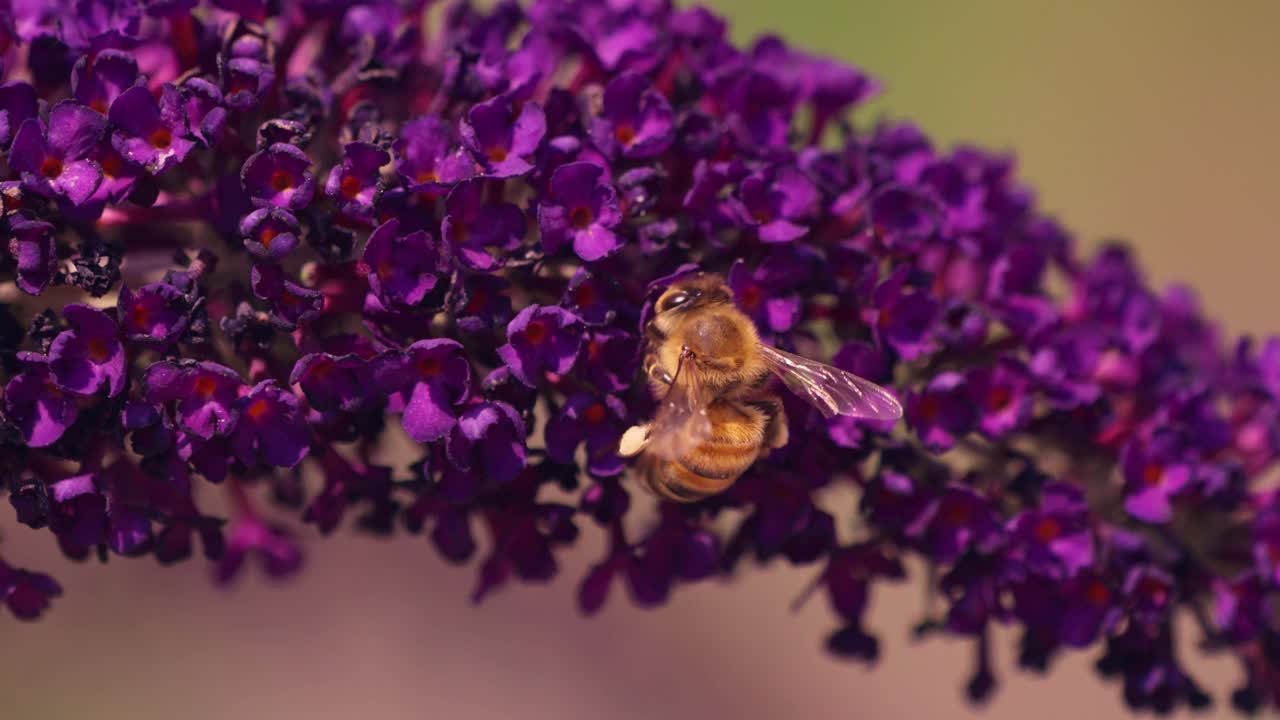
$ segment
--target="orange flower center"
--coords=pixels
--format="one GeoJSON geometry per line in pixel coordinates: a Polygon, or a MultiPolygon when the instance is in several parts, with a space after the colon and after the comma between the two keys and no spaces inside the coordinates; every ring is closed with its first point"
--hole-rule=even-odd
{"type": "Polygon", "coordinates": [[[542,320],[535,320],[526,327],[525,335],[529,342],[536,345],[543,343],[550,334],[546,322],[542,320]]]}
{"type": "Polygon", "coordinates": [[[942,404],[938,397],[934,395],[930,395],[925,397],[921,400],[920,413],[925,422],[930,423],[935,422],[942,413],[942,404]]]}
{"type": "Polygon", "coordinates": [[[151,309],[141,303],[133,305],[130,311],[130,322],[136,328],[141,328],[146,326],[149,322],[151,318],[151,309]]]}
{"type": "Polygon", "coordinates": [[[269,249],[274,239],[279,235],[279,231],[275,228],[268,225],[262,229],[259,235],[259,241],[264,247],[269,249]]]}
{"type": "Polygon", "coordinates": [[[1164,478],[1164,467],[1158,463],[1153,462],[1147,465],[1143,470],[1142,475],[1142,479],[1145,484],[1151,486],[1156,486],[1161,484],[1164,478]]]}
{"type": "Polygon", "coordinates": [[[1036,538],[1043,543],[1047,543],[1057,539],[1062,534],[1062,528],[1061,524],[1057,519],[1050,517],[1045,517],[1040,520],[1036,526],[1035,531],[1036,538]]]}
{"type": "Polygon", "coordinates": [[[1002,410],[1008,407],[1012,400],[1012,392],[1008,387],[1002,386],[997,386],[991,390],[987,398],[988,406],[993,410],[1002,410]]]}
{"type": "Polygon", "coordinates": [[[585,229],[589,227],[594,219],[594,214],[590,208],[584,206],[580,206],[574,208],[570,213],[570,221],[573,226],[578,229],[585,229]]]}
{"type": "Polygon", "coordinates": [[[1164,604],[1168,597],[1168,588],[1164,583],[1152,578],[1143,579],[1138,591],[1147,596],[1156,604],[1164,604]]]}
{"type": "Polygon", "coordinates": [[[580,307],[586,307],[595,303],[597,293],[594,285],[587,283],[575,288],[572,295],[573,302],[580,307]]]}
{"type": "Polygon", "coordinates": [[[159,127],[150,134],[149,141],[152,146],[159,149],[167,149],[172,143],[173,137],[171,131],[164,127],[159,127]]]}
{"type": "Polygon", "coordinates": [[[347,175],[342,178],[340,185],[340,190],[343,196],[349,199],[355,199],[362,189],[362,184],[359,179],[351,175],[347,175]]]}
{"type": "Polygon", "coordinates": [[[242,92],[256,93],[258,88],[258,83],[255,78],[243,76],[238,76],[233,78],[229,86],[227,95],[231,95],[242,92]]]}
{"type": "Polygon", "coordinates": [[[109,152],[100,159],[99,163],[104,175],[111,178],[115,178],[120,177],[123,173],[125,168],[123,159],[116,152],[109,152]]]}
{"type": "Polygon", "coordinates": [[[326,359],[318,362],[313,365],[308,369],[308,373],[315,379],[322,379],[330,377],[337,369],[337,364],[326,359]]]}
{"type": "Polygon", "coordinates": [[[266,417],[271,411],[270,403],[264,398],[259,398],[248,407],[247,412],[248,416],[255,421],[260,421],[266,417]]]}
{"type": "Polygon", "coordinates": [[[286,170],[280,169],[274,171],[271,175],[269,181],[270,186],[277,191],[284,191],[293,187],[294,179],[292,175],[286,170]]]}
{"type": "Polygon", "coordinates": [[[441,373],[442,367],[440,360],[434,357],[425,357],[418,360],[415,364],[415,366],[420,376],[425,377],[433,377],[441,373]]]}
{"type": "Polygon", "coordinates": [[[603,421],[606,415],[606,409],[602,403],[596,403],[591,406],[585,411],[584,416],[588,423],[597,424],[603,421]]]}
{"type": "Polygon", "coordinates": [[[636,131],[630,124],[621,124],[614,130],[614,137],[619,143],[625,146],[629,146],[636,138],[636,131]]]}
{"type": "Polygon", "coordinates": [[[967,525],[973,518],[973,514],[969,505],[960,501],[952,501],[946,503],[942,513],[944,518],[952,525],[967,525]]]}
{"type": "Polygon", "coordinates": [[[510,152],[505,148],[499,146],[495,146],[488,149],[486,154],[489,159],[494,162],[501,162],[506,160],[510,152]]]}
{"type": "Polygon", "coordinates": [[[421,184],[439,182],[439,177],[437,173],[434,169],[425,169],[418,172],[414,179],[421,184]]]}
{"type": "Polygon", "coordinates": [[[93,339],[88,342],[87,351],[90,358],[96,363],[100,364],[108,360],[111,355],[111,349],[107,342],[100,339],[93,339]]]}
{"type": "Polygon", "coordinates": [[[207,398],[212,397],[217,389],[217,382],[215,378],[207,375],[201,375],[196,380],[194,384],[194,390],[197,395],[207,398]]]}
{"type": "Polygon", "coordinates": [[[52,179],[58,178],[63,173],[64,167],[63,161],[60,158],[49,156],[42,161],[40,168],[40,172],[45,178],[52,179]]]}
{"type": "Polygon", "coordinates": [[[1085,590],[1085,597],[1088,602],[1096,606],[1104,606],[1108,604],[1111,598],[1111,591],[1102,581],[1094,580],[1088,586],[1085,590]]]}

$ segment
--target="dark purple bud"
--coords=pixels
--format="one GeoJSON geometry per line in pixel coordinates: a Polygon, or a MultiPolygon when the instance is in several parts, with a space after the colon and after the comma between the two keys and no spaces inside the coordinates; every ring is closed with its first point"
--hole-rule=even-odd
{"type": "Polygon", "coordinates": [[[9,240],[8,248],[17,265],[17,285],[23,291],[33,295],[39,295],[50,283],[56,271],[56,249],[53,234],[53,226],[46,222],[23,219],[19,219],[11,224],[12,235],[9,240]]]}

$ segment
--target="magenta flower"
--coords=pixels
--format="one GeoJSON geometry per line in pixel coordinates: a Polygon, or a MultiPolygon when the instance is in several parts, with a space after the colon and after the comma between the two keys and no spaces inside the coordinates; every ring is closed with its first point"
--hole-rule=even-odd
{"type": "Polygon", "coordinates": [[[276,143],[252,156],[245,162],[241,175],[243,186],[256,207],[272,205],[291,210],[300,210],[310,204],[315,188],[315,180],[310,171],[311,161],[303,151],[286,143],[276,143]]]}
{"type": "Polygon", "coordinates": [[[539,206],[538,213],[544,248],[548,254],[558,253],[564,246],[571,245],[578,256],[587,261],[597,261],[615,252],[621,245],[621,241],[611,228],[616,227],[621,220],[616,193],[612,187],[602,179],[603,171],[600,166],[587,162],[576,162],[560,166],[552,176],[548,201],[539,206]]]}
{"type": "Polygon", "coordinates": [[[287,255],[298,246],[301,229],[297,219],[287,210],[273,206],[255,209],[241,220],[239,228],[246,249],[255,256],[270,261],[278,261],[287,255]]]}
{"type": "Polygon", "coordinates": [[[304,557],[296,544],[287,534],[264,523],[256,517],[248,516],[239,520],[231,530],[225,551],[215,569],[214,578],[219,585],[229,584],[237,578],[246,560],[251,557],[257,560],[269,578],[276,579],[285,578],[299,571],[304,557]]]}
{"type": "Polygon", "coordinates": [[[483,194],[487,186],[482,179],[460,181],[449,193],[445,203],[446,214],[441,223],[442,237],[463,264],[474,270],[487,271],[493,270],[501,265],[500,257],[522,245],[526,230],[526,220],[523,212],[513,203],[488,204],[483,201],[483,194]]]}
{"type": "Polygon", "coordinates": [[[402,180],[414,192],[440,192],[460,181],[476,175],[476,163],[466,151],[459,146],[449,125],[438,116],[424,116],[404,124],[394,148],[396,159],[396,169],[402,180]]]}
{"type": "Polygon", "coordinates": [[[253,57],[255,48],[253,41],[257,39],[252,37],[242,50],[247,54],[228,59],[222,67],[222,88],[223,101],[229,109],[237,111],[249,111],[254,109],[270,90],[275,78],[275,74],[271,64],[258,57],[253,57]]]}
{"type": "Polygon", "coordinates": [[[573,464],[575,452],[579,445],[585,443],[588,460],[587,470],[593,475],[602,476],[613,476],[623,471],[624,463],[616,452],[617,444],[625,429],[626,406],[614,396],[596,397],[582,392],[569,398],[561,412],[549,421],[546,428],[548,454],[557,462],[573,464]]]}
{"type": "Polygon", "coordinates": [[[458,413],[457,407],[468,397],[471,384],[471,370],[460,344],[450,339],[417,341],[402,352],[384,355],[378,359],[374,372],[377,386],[392,396],[391,408],[401,410],[404,431],[419,442],[432,442],[445,437],[456,424],[458,413]]]}
{"type": "Polygon", "coordinates": [[[440,291],[446,288],[449,257],[447,248],[440,245],[426,231],[418,230],[404,235],[400,235],[400,221],[393,219],[381,225],[370,235],[362,261],[369,269],[369,286],[384,304],[396,307],[415,307],[423,305],[440,295],[440,291]]]}
{"type": "Polygon", "coordinates": [[[199,77],[190,77],[181,86],[188,125],[193,136],[207,146],[214,146],[227,122],[228,110],[222,103],[223,98],[221,89],[209,80],[199,77]]]}
{"type": "Polygon", "coordinates": [[[531,161],[546,132],[546,119],[542,109],[536,103],[525,103],[517,110],[510,99],[500,96],[473,107],[460,128],[464,144],[478,163],[484,167],[488,176],[503,178],[523,176],[535,169],[531,161]]]}
{"type": "Polygon", "coordinates": [[[596,146],[611,156],[621,155],[628,158],[642,159],[660,155],[668,149],[674,140],[675,119],[674,112],[665,96],[651,88],[647,79],[641,74],[625,73],[613,79],[605,89],[602,112],[591,124],[591,137],[596,146]]]}
{"type": "Polygon", "coordinates": [[[63,101],[50,110],[47,127],[37,118],[27,118],[18,128],[14,137],[9,160],[11,166],[22,174],[23,184],[38,192],[64,197],[73,205],[82,205],[94,194],[102,180],[102,170],[86,157],[104,134],[107,120],[99,113],[72,101],[63,101]]]}
{"type": "Polygon", "coordinates": [[[1121,461],[1128,493],[1125,502],[1126,511],[1138,518],[1153,523],[1166,523],[1172,518],[1172,502],[1180,493],[1189,490],[1195,478],[1192,462],[1179,438],[1167,432],[1157,434],[1145,443],[1134,439],[1124,450],[1121,461]]]}
{"type": "Polygon", "coordinates": [[[150,403],[176,404],[175,419],[183,431],[205,439],[218,435],[229,435],[239,415],[237,401],[244,383],[236,372],[227,367],[206,361],[197,363],[158,362],[149,367],[142,381],[144,398],[150,403]]]}
{"type": "Polygon", "coordinates": [[[20,620],[29,621],[38,619],[50,605],[52,598],[62,595],[62,588],[51,576],[22,569],[16,569],[0,563],[0,597],[13,615],[20,620]]]}
{"type": "Polygon", "coordinates": [[[49,367],[55,382],[66,391],[86,395],[105,389],[112,398],[124,390],[127,368],[124,348],[119,338],[119,327],[115,320],[101,310],[83,304],[73,304],[65,307],[63,313],[71,328],[56,335],[49,349],[49,367]]]}
{"type": "Polygon", "coordinates": [[[11,81],[0,84],[0,148],[8,149],[18,130],[25,120],[36,117],[38,109],[36,90],[28,83],[20,81],[11,81]]]}
{"type": "Polygon", "coordinates": [[[25,369],[10,379],[5,387],[3,406],[5,417],[17,426],[25,443],[32,447],[45,447],[58,441],[77,418],[79,411],[79,406],[75,398],[64,392],[56,383],[50,370],[47,358],[27,353],[19,356],[25,369]]]}
{"type": "Polygon", "coordinates": [[[126,286],[121,287],[118,303],[118,321],[127,340],[162,347],[177,340],[188,327],[191,300],[174,286],[166,283],[153,283],[142,287],[135,293],[126,286]]]}
{"type": "Polygon", "coordinates": [[[1023,513],[1010,520],[1009,528],[1024,556],[1024,562],[1038,573],[1046,576],[1073,577],[1094,563],[1093,540],[1088,523],[1088,507],[1081,492],[1077,487],[1063,483],[1052,483],[1043,488],[1040,509],[1023,513]]]}
{"type": "Polygon", "coordinates": [[[279,467],[295,467],[309,452],[310,434],[298,400],[295,395],[282,389],[271,380],[260,382],[239,399],[237,406],[239,417],[231,436],[231,443],[239,460],[252,468],[258,462],[279,467]]]}
{"type": "Polygon", "coordinates": [[[356,354],[335,355],[322,352],[309,354],[299,358],[290,375],[290,385],[299,385],[312,407],[324,411],[338,409],[355,410],[368,403],[369,399],[364,392],[372,378],[369,366],[365,359],[356,354]]]}
{"type": "Polygon", "coordinates": [[[498,353],[514,375],[527,385],[536,388],[545,372],[564,374],[573,368],[583,345],[580,319],[561,308],[530,305],[520,312],[507,326],[508,344],[498,349],[498,353]]]}
{"type": "Polygon", "coordinates": [[[195,146],[195,142],[187,138],[189,131],[179,89],[167,83],[162,89],[159,101],[146,87],[134,87],[125,91],[110,105],[109,120],[119,129],[112,139],[113,147],[128,161],[143,166],[152,174],[160,174],[172,164],[182,162],[195,146]]]}
{"type": "Polygon", "coordinates": [[[743,179],[739,187],[748,225],[755,225],[762,241],[772,243],[790,242],[803,236],[809,230],[805,224],[814,212],[818,198],[817,188],[797,169],[782,167],[773,172],[753,174],[743,179]]]}
{"type": "Polygon", "coordinates": [[[445,443],[446,454],[451,466],[442,481],[442,492],[455,501],[465,500],[484,490],[512,482],[525,466],[527,459],[524,422],[514,408],[504,403],[481,403],[469,407],[458,418],[445,443]]]}
{"type": "Polygon", "coordinates": [[[271,318],[282,327],[291,328],[308,321],[320,313],[323,308],[323,293],[300,285],[287,276],[279,265],[259,264],[254,266],[250,276],[251,286],[255,295],[267,303],[271,311],[271,318]]]}
{"type": "Polygon", "coordinates": [[[136,58],[128,52],[108,48],[92,57],[88,55],[81,56],[72,69],[71,78],[72,94],[79,102],[106,116],[115,100],[128,89],[144,83],[146,79],[140,74],[136,58]]]}
{"type": "Polygon", "coordinates": [[[53,226],[46,222],[23,219],[19,219],[11,225],[12,236],[8,244],[8,249],[17,266],[17,284],[20,289],[29,294],[38,295],[47,288],[55,275],[56,267],[55,242],[53,236],[53,226]]]}
{"type": "Polygon", "coordinates": [[[368,143],[349,143],[344,147],[342,162],[334,167],[327,178],[324,189],[326,195],[338,202],[343,211],[356,216],[371,215],[373,210],[373,197],[379,186],[380,168],[391,161],[390,155],[384,150],[368,143]]]}

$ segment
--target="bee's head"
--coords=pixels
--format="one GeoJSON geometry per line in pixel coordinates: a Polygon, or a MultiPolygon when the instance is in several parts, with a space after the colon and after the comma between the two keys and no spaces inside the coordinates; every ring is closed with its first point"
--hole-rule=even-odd
{"type": "Polygon", "coordinates": [[[718,304],[730,304],[734,301],[732,292],[721,276],[713,273],[698,273],[680,278],[662,293],[655,305],[655,310],[658,315],[674,313],[682,313],[694,308],[718,304]]]}

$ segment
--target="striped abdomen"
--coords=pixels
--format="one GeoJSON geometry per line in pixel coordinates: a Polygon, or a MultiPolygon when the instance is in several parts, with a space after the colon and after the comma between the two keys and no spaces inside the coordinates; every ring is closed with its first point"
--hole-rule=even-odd
{"type": "Polygon", "coordinates": [[[669,460],[647,455],[644,473],[647,482],[654,491],[669,499],[682,502],[692,502],[725,490],[758,459],[763,445],[768,416],[758,408],[737,402],[721,400],[708,405],[707,411],[712,427],[712,436],[679,459],[669,460]]]}

